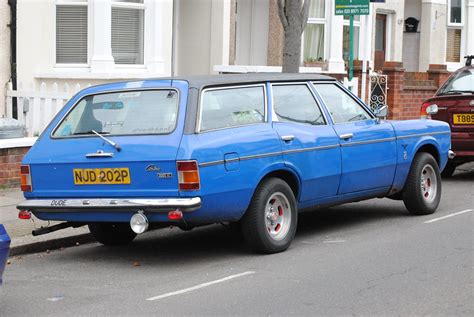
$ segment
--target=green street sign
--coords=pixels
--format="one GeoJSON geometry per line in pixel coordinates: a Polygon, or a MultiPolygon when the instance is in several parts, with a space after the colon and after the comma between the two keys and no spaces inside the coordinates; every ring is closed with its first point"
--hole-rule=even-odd
{"type": "Polygon", "coordinates": [[[370,0],[335,0],[335,15],[369,15],[369,8],[370,0]]]}

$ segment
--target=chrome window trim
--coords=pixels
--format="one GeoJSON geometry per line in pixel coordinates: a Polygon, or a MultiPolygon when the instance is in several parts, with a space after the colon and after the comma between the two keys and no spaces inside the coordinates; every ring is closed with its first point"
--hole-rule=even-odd
{"type": "MultiPolygon", "coordinates": [[[[387,142],[395,141],[406,138],[426,136],[446,134],[450,134],[450,131],[440,131],[438,132],[424,133],[408,135],[404,136],[398,136],[380,139],[371,140],[365,141],[360,141],[356,142],[330,145],[288,150],[283,151],[279,152],[273,152],[247,156],[239,158],[230,159],[228,162],[242,161],[260,158],[280,155],[281,154],[288,154],[315,151],[327,150],[336,148],[341,147],[353,146],[367,144],[387,142]]],[[[199,167],[204,167],[218,165],[226,163],[224,160],[215,160],[217,161],[204,162],[199,164],[199,167]]]]}
{"type": "MultiPolygon", "coordinates": [[[[98,137],[95,135],[82,135],[62,137],[53,136],[59,126],[74,108],[85,98],[91,96],[113,93],[123,92],[144,91],[174,90],[178,95],[177,105],[176,120],[173,129],[168,133],[158,133],[128,134],[120,134],[106,135],[111,137],[120,136],[160,135],[169,135],[175,132],[177,127],[180,114],[180,105],[181,97],[179,89],[170,86],[168,87],[161,87],[133,88],[117,89],[102,91],[98,93],[89,93],[84,95],[77,100],[62,117],[52,130],[49,136],[51,140],[52,139],[58,140],[63,139],[70,139],[81,138],[98,137]]],[[[77,94],[71,98],[72,100],[77,94]]],[[[58,116],[61,111],[61,109],[58,113],[58,116]]]]}
{"type": "MultiPolygon", "coordinates": [[[[324,121],[324,124],[320,125],[311,125],[313,126],[325,126],[329,125],[329,121],[324,110],[323,110],[322,106],[319,102],[318,99],[310,85],[311,82],[305,81],[301,81],[303,82],[270,82],[271,89],[270,92],[271,96],[270,96],[272,103],[272,122],[288,122],[286,121],[281,121],[279,120],[274,108],[274,103],[273,86],[296,85],[306,85],[306,86],[313,97],[314,100],[323,117],[324,121]]],[[[291,122],[289,123],[310,125],[311,124],[305,123],[301,123],[289,121],[291,122]]]]}
{"type": "Polygon", "coordinates": [[[202,89],[199,94],[198,104],[199,108],[197,112],[198,116],[196,122],[195,133],[199,134],[222,130],[254,125],[263,124],[268,122],[267,117],[268,109],[267,111],[268,106],[267,97],[267,92],[265,83],[260,83],[258,84],[244,84],[242,85],[238,84],[230,85],[215,87],[210,87],[202,89]],[[203,131],[201,131],[201,125],[203,96],[205,92],[219,90],[233,89],[246,88],[250,88],[253,87],[263,87],[264,107],[264,121],[260,122],[238,125],[229,127],[225,127],[203,131]]]}
{"type": "Polygon", "coordinates": [[[336,81],[331,82],[317,81],[313,81],[312,84],[321,99],[324,103],[325,106],[328,111],[329,115],[331,118],[333,124],[336,125],[349,124],[357,122],[365,122],[372,121],[376,119],[374,115],[371,110],[367,108],[365,104],[360,100],[359,101],[358,97],[347,91],[347,90],[340,82],[336,81]],[[328,107],[325,102],[323,97],[320,94],[316,86],[314,85],[320,85],[318,84],[323,84],[327,85],[331,84],[336,86],[342,90],[342,92],[346,94],[360,106],[364,109],[371,118],[369,119],[354,121],[343,122],[337,123],[335,122],[333,117],[330,112],[328,107]]]}

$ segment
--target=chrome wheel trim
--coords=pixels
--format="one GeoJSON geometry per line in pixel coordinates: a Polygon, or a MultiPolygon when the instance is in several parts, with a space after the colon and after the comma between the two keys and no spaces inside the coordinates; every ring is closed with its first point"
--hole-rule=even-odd
{"type": "Polygon", "coordinates": [[[437,195],[437,182],[438,182],[435,171],[432,165],[426,164],[422,169],[420,181],[420,188],[423,199],[427,202],[430,203],[434,201],[437,195]]]}
{"type": "Polygon", "coordinates": [[[292,210],[288,199],[283,193],[279,192],[274,192],[270,197],[265,205],[265,211],[264,215],[265,219],[265,226],[268,233],[270,237],[274,240],[279,241],[285,238],[289,231],[291,224],[291,214],[292,210]]]}

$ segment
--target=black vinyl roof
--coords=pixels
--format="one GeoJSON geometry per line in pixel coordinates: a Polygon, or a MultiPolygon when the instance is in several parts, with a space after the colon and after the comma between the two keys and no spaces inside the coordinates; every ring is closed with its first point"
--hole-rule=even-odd
{"type": "MultiPolygon", "coordinates": [[[[213,75],[191,76],[179,76],[172,78],[175,80],[179,80],[188,81],[190,88],[195,88],[200,89],[207,86],[220,86],[232,84],[246,84],[259,83],[268,81],[277,82],[302,81],[325,80],[332,81],[336,79],[329,76],[317,74],[297,73],[251,73],[247,74],[227,74],[213,75]]],[[[166,78],[155,78],[158,80],[170,80],[171,76],[166,78]]]]}

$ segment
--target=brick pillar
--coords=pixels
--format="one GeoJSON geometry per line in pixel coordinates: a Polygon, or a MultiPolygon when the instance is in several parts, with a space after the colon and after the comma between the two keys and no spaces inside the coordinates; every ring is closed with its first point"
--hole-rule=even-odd
{"type": "Polygon", "coordinates": [[[428,74],[428,78],[429,80],[433,80],[434,83],[438,88],[447,80],[451,73],[447,71],[447,67],[446,65],[438,64],[430,64],[427,72],[428,74]]]}
{"type": "Polygon", "coordinates": [[[404,76],[405,70],[403,67],[403,63],[401,62],[386,61],[382,69],[383,73],[387,75],[387,83],[388,87],[387,96],[387,104],[389,108],[389,119],[396,119],[402,116],[403,110],[403,105],[402,98],[404,87],[404,76]]]}

